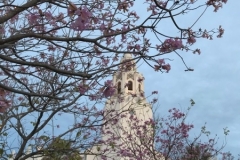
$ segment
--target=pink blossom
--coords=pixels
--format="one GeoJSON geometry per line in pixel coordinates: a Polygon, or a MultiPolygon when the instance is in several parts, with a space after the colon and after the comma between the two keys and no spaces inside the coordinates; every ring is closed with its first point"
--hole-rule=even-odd
{"type": "Polygon", "coordinates": [[[154,67],[155,71],[159,71],[161,67],[162,66],[156,65],[154,65],[154,67]]]}
{"type": "Polygon", "coordinates": [[[20,66],[18,69],[18,71],[22,73],[26,73],[26,68],[24,66],[20,66]]]}
{"type": "Polygon", "coordinates": [[[19,96],[18,99],[20,101],[24,100],[25,99],[21,96],[19,96]]]}
{"type": "Polygon", "coordinates": [[[135,49],[134,48],[134,46],[130,45],[127,46],[128,51],[135,49]]]}
{"type": "Polygon", "coordinates": [[[169,64],[165,64],[167,65],[163,65],[162,68],[163,69],[167,71],[167,73],[170,71],[171,67],[169,64]]]}
{"type": "Polygon", "coordinates": [[[107,98],[112,96],[115,92],[115,88],[111,87],[106,87],[103,93],[104,97],[107,98]]]}
{"type": "Polygon", "coordinates": [[[105,22],[101,23],[101,25],[99,27],[100,30],[103,31],[107,28],[105,24],[103,23],[105,22]]]}
{"type": "Polygon", "coordinates": [[[56,49],[57,48],[52,45],[48,45],[48,51],[55,51],[56,49]]]}
{"type": "Polygon", "coordinates": [[[105,90],[103,91],[103,95],[106,99],[107,98],[111,96],[115,93],[115,86],[114,88],[113,84],[111,80],[107,80],[105,83],[105,90]]]}
{"type": "Polygon", "coordinates": [[[161,65],[165,64],[165,60],[164,59],[160,59],[157,61],[159,65],[161,65]]]}
{"type": "Polygon", "coordinates": [[[86,19],[90,20],[89,19],[92,15],[92,14],[88,9],[86,6],[83,6],[80,10],[80,15],[82,18],[83,19],[88,20],[86,19]]]}
{"type": "Polygon", "coordinates": [[[101,57],[103,58],[101,58],[102,62],[102,65],[106,67],[110,61],[108,58],[101,57]]]}
{"type": "Polygon", "coordinates": [[[75,30],[78,31],[82,31],[88,28],[90,23],[91,18],[90,20],[90,18],[92,15],[90,11],[88,10],[86,6],[84,6],[81,8],[76,10],[75,14],[79,15],[78,16],[78,17],[70,26],[70,28],[75,30]]]}
{"type": "Polygon", "coordinates": [[[82,31],[86,29],[86,22],[83,20],[82,20],[80,16],[75,20],[76,21],[72,23],[70,27],[70,28],[75,30],[78,31],[82,31]]]}
{"type": "Polygon", "coordinates": [[[196,41],[196,39],[192,36],[187,39],[187,43],[192,44],[194,44],[196,41]]]}
{"type": "Polygon", "coordinates": [[[39,19],[40,19],[40,15],[37,13],[30,13],[32,14],[28,15],[28,20],[30,25],[37,24],[39,19]]]}
{"type": "Polygon", "coordinates": [[[140,51],[140,47],[141,48],[139,44],[137,44],[134,46],[134,50],[135,49],[138,51],[140,51]]]}
{"type": "Polygon", "coordinates": [[[81,83],[79,86],[79,90],[80,94],[85,94],[89,89],[88,85],[81,83]]]}
{"type": "Polygon", "coordinates": [[[104,4],[101,0],[100,3],[98,0],[97,8],[99,9],[103,9],[104,8],[104,4]]]}
{"type": "Polygon", "coordinates": [[[48,59],[49,62],[52,63],[53,63],[54,59],[54,56],[49,56],[48,59]]]}
{"type": "Polygon", "coordinates": [[[52,13],[49,11],[48,11],[44,13],[46,20],[50,21],[51,20],[53,19],[52,13]]]}
{"type": "Polygon", "coordinates": [[[41,52],[40,55],[41,58],[44,59],[46,58],[46,56],[44,52],[41,52]]]}
{"type": "Polygon", "coordinates": [[[144,80],[144,77],[138,77],[137,81],[140,83],[144,80]]]}
{"type": "Polygon", "coordinates": [[[7,93],[4,89],[0,89],[0,113],[2,113],[6,112],[7,108],[10,107],[10,102],[6,99],[7,93]]]}
{"type": "Polygon", "coordinates": [[[94,45],[94,49],[97,56],[98,54],[98,56],[102,54],[102,53],[99,49],[97,45],[94,45]]]}
{"type": "Polygon", "coordinates": [[[2,113],[6,112],[8,107],[8,103],[4,101],[0,100],[0,113],[2,113]]]}
{"type": "Polygon", "coordinates": [[[55,17],[57,21],[62,21],[62,23],[64,23],[64,19],[63,21],[64,17],[64,14],[61,12],[56,16],[55,17]]]}
{"type": "Polygon", "coordinates": [[[161,44],[160,52],[169,52],[179,49],[183,48],[183,45],[181,40],[177,38],[173,39],[166,39],[162,45],[161,44]]]}

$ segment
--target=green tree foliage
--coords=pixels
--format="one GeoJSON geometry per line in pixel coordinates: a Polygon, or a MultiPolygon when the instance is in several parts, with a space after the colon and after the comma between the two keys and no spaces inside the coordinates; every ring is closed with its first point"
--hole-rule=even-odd
{"type": "Polygon", "coordinates": [[[44,151],[44,156],[42,160],[62,160],[60,159],[66,160],[64,159],[71,160],[80,160],[83,158],[80,155],[78,150],[72,149],[71,144],[69,141],[58,138],[55,138],[44,151]]]}

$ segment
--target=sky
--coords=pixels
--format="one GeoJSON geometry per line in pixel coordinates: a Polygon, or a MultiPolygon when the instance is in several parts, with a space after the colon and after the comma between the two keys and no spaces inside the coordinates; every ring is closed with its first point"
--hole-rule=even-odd
{"type": "MultiPolygon", "coordinates": [[[[225,30],[223,37],[219,39],[215,38],[211,41],[198,39],[194,47],[201,49],[201,55],[192,54],[191,52],[180,52],[180,54],[184,59],[187,65],[195,70],[192,72],[185,72],[184,70],[186,69],[181,60],[176,54],[169,54],[164,57],[174,60],[169,62],[171,65],[171,69],[169,73],[156,72],[145,64],[141,65],[138,70],[145,76],[145,91],[146,95],[150,95],[152,91],[157,89],[159,92],[159,104],[157,112],[154,114],[161,115],[166,115],[168,109],[175,107],[184,110],[190,106],[190,99],[194,100],[196,104],[191,110],[188,119],[187,119],[189,123],[193,123],[195,127],[191,135],[196,135],[200,132],[201,128],[205,123],[212,136],[216,134],[219,138],[219,145],[221,145],[225,140],[223,132],[223,128],[227,127],[231,131],[227,137],[227,144],[223,151],[229,151],[235,156],[235,160],[240,151],[240,84],[240,56],[239,39],[240,33],[239,29],[240,23],[239,19],[240,11],[239,9],[240,1],[229,1],[217,13],[213,12],[213,8],[209,9],[195,27],[204,28],[204,26],[209,29],[218,27],[220,24],[225,30]]],[[[188,19],[179,22],[183,26],[188,23],[188,19]]],[[[196,14],[188,14],[189,18],[196,18],[196,14]]],[[[171,33],[166,25],[165,31],[171,33]]]]}

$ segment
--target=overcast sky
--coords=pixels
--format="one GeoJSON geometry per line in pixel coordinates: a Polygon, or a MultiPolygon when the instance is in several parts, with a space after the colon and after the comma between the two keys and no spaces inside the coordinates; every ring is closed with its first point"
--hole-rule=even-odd
{"type": "MultiPolygon", "coordinates": [[[[170,72],[164,74],[155,72],[144,64],[139,67],[139,71],[145,76],[145,89],[146,95],[148,95],[157,88],[159,92],[159,107],[158,114],[164,115],[168,109],[174,107],[182,109],[186,109],[190,104],[190,99],[194,100],[196,104],[192,109],[189,116],[188,121],[194,124],[195,128],[192,134],[197,134],[206,121],[207,123],[207,129],[211,131],[212,137],[216,134],[220,137],[219,142],[220,146],[224,140],[223,128],[228,127],[231,133],[227,137],[227,145],[224,150],[232,152],[236,159],[238,153],[240,153],[240,70],[240,50],[239,46],[240,26],[240,22],[239,18],[240,14],[240,1],[234,0],[236,1],[230,1],[221,9],[216,13],[214,13],[212,8],[207,12],[195,27],[203,28],[205,27],[209,29],[218,27],[220,24],[226,31],[221,39],[216,38],[212,41],[204,40],[197,40],[195,47],[200,48],[202,52],[201,55],[195,55],[190,52],[180,52],[188,66],[194,69],[194,72],[184,72],[185,68],[180,58],[173,54],[164,57],[174,59],[170,63],[172,68],[170,72]]],[[[179,24],[183,25],[187,23],[189,19],[185,19],[179,24]]],[[[190,18],[196,18],[195,14],[189,15],[190,18]]],[[[168,26],[164,29],[167,30],[168,26]]]]}

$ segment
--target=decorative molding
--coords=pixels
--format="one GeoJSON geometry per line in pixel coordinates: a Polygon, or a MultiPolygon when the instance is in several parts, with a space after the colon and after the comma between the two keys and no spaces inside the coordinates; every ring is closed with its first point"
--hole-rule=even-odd
{"type": "Polygon", "coordinates": [[[118,80],[122,80],[122,74],[120,72],[118,75],[117,73],[116,80],[117,81],[118,80]]]}
{"type": "Polygon", "coordinates": [[[134,75],[130,73],[127,75],[127,79],[131,79],[134,80],[134,75]]]}

